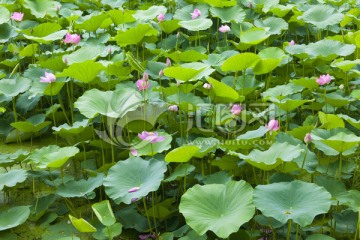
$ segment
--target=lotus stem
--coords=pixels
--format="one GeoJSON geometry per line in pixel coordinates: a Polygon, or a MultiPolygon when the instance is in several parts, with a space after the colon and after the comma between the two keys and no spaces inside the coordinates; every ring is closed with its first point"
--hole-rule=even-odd
{"type": "Polygon", "coordinates": [[[287,236],[286,240],[290,240],[291,232],[292,223],[292,219],[289,219],[288,224],[287,236]]]}

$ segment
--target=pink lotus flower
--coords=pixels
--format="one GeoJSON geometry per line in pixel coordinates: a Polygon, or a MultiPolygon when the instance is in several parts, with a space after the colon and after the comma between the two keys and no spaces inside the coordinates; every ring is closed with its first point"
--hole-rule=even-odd
{"type": "Polygon", "coordinates": [[[60,8],[60,5],[57,5],[56,7],[56,11],[59,12],[60,8]]]}
{"type": "Polygon", "coordinates": [[[55,75],[51,73],[45,72],[45,77],[41,76],[40,78],[40,82],[51,83],[56,81],[56,79],[55,75]]]}
{"type": "Polygon", "coordinates": [[[143,78],[142,79],[146,81],[150,80],[149,79],[149,75],[145,72],[144,71],[143,78]]]}
{"type": "Polygon", "coordinates": [[[278,120],[277,120],[271,119],[273,120],[270,120],[268,124],[266,126],[267,130],[270,131],[275,131],[279,130],[280,126],[279,128],[278,120]]]}
{"type": "Polygon", "coordinates": [[[223,25],[219,27],[219,31],[223,33],[229,32],[231,30],[229,26],[227,25],[223,25]]]}
{"type": "Polygon", "coordinates": [[[139,198],[131,198],[131,202],[136,202],[138,199],[139,198]]]}
{"type": "Polygon", "coordinates": [[[136,192],[141,189],[139,188],[141,187],[133,187],[134,188],[130,188],[128,191],[128,193],[131,193],[136,192]]]}
{"type": "Polygon", "coordinates": [[[290,40],[292,41],[288,42],[290,46],[291,45],[295,45],[296,44],[294,40],[290,40]]]}
{"type": "Polygon", "coordinates": [[[171,65],[171,61],[168,57],[166,60],[166,63],[167,67],[171,67],[172,63],[171,65]]]}
{"type": "Polygon", "coordinates": [[[155,239],[157,238],[155,234],[143,234],[139,235],[139,240],[146,240],[150,238],[155,239]]]}
{"type": "Polygon", "coordinates": [[[143,79],[140,79],[136,81],[136,85],[137,85],[139,91],[142,91],[147,89],[151,86],[150,85],[147,81],[143,79]]]}
{"type": "Polygon", "coordinates": [[[160,13],[157,17],[158,22],[161,22],[165,20],[165,15],[161,13],[161,15],[160,13]]]}
{"type": "Polygon", "coordinates": [[[242,111],[242,107],[238,104],[235,104],[232,106],[231,113],[235,115],[239,115],[241,112],[242,111]]]}
{"type": "Polygon", "coordinates": [[[158,75],[160,76],[158,77],[162,77],[163,75],[163,70],[160,70],[158,75]]]}
{"type": "Polygon", "coordinates": [[[24,13],[20,12],[13,12],[13,13],[10,18],[13,20],[18,21],[19,21],[19,22],[23,20],[24,13]]]}
{"type": "Polygon", "coordinates": [[[200,15],[201,17],[201,11],[200,10],[196,8],[196,10],[195,8],[192,14],[191,12],[191,16],[193,20],[199,17],[200,15]]]}
{"type": "Polygon", "coordinates": [[[247,8],[252,8],[252,3],[250,1],[247,6],[249,7],[247,8]]]}
{"type": "Polygon", "coordinates": [[[316,82],[320,85],[324,85],[330,83],[331,79],[331,77],[328,73],[327,75],[320,75],[320,76],[317,80],[316,78],[316,82]]]}
{"type": "Polygon", "coordinates": [[[172,105],[168,107],[168,110],[173,112],[177,112],[178,110],[178,106],[176,105],[172,105]]]}
{"type": "Polygon", "coordinates": [[[304,142],[307,144],[311,142],[312,140],[310,133],[307,133],[304,138],[304,142]]]}
{"type": "Polygon", "coordinates": [[[150,141],[150,143],[162,142],[165,138],[165,136],[158,136],[158,132],[150,132],[144,131],[140,134],[138,134],[138,137],[143,140],[146,141],[150,141]]]}
{"type": "Polygon", "coordinates": [[[73,34],[67,33],[65,38],[64,43],[77,44],[79,43],[81,39],[79,35],[77,34],[73,34]]]}
{"type": "Polygon", "coordinates": [[[209,83],[205,83],[203,86],[203,88],[208,90],[212,88],[212,85],[209,83]]]}

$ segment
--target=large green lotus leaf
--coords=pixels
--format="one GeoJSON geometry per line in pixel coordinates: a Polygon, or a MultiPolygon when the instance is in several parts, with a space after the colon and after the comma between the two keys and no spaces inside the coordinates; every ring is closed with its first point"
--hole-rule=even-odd
{"type": "Polygon", "coordinates": [[[189,63],[185,63],[180,66],[186,68],[191,68],[200,71],[198,74],[188,81],[192,81],[201,79],[201,78],[210,76],[215,70],[206,64],[205,64],[201,62],[193,62],[189,63]]]}
{"type": "Polygon", "coordinates": [[[360,89],[356,89],[352,91],[350,95],[350,96],[359,100],[360,100],[360,89]]]}
{"type": "Polygon", "coordinates": [[[279,66],[282,60],[283,59],[262,59],[256,63],[253,69],[254,74],[258,75],[263,74],[269,73],[275,69],[275,68],[279,66]]]}
{"type": "Polygon", "coordinates": [[[304,150],[300,145],[292,145],[286,142],[278,143],[280,142],[275,142],[268,150],[262,151],[255,149],[251,151],[249,155],[245,155],[240,153],[231,152],[232,155],[235,155],[245,160],[250,164],[265,171],[268,171],[273,169],[280,165],[283,162],[289,162],[297,158],[301,155],[304,150]],[[281,149],[281,151],[278,150],[281,149]]]}
{"type": "Polygon", "coordinates": [[[251,0],[250,2],[257,8],[264,8],[261,10],[265,13],[266,13],[274,6],[278,5],[280,1],[281,0],[251,0]]]}
{"type": "Polygon", "coordinates": [[[254,201],[255,205],[265,216],[274,218],[282,223],[286,223],[290,218],[295,223],[299,224],[302,227],[311,224],[316,215],[324,213],[327,213],[331,205],[331,195],[322,187],[317,186],[316,184],[303,182],[296,180],[295,181],[289,182],[274,183],[267,185],[258,185],[254,191],[254,201]]]}
{"type": "Polygon", "coordinates": [[[321,176],[317,176],[314,182],[316,184],[321,187],[323,187],[332,195],[332,199],[335,200],[340,196],[344,195],[342,194],[347,194],[347,191],[344,183],[334,179],[327,176],[323,176],[319,175],[321,176]]]}
{"type": "Polygon", "coordinates": [[[348,97],[344,97],[338,93],[336,92],[326,93],[326,103],[328,103],[335,107],[340,107],[344,106],[348,104],[352,101],[355,99],[353,99],[348,97]]]}
{"type": "Polygon", "coordinates": [[[76,155],[79,151],[80,150],[76,147],[66,147],[60,148],[59,146],[55,145],[48,145],[50,146],[43,147],[39,149],[34,150],[26,160],[36,164],[39,168],[58,168],[65,164],[68,159],[76,155]]]}
{"type": "Polygon", "coordinates": [[[201,149],[197,146],[193,146],[187,145],[186,146],[182,146],[174,149],[168,153],[165,157],[165,161],[168,162],[187,162],[201,149]]]}
{"type": "Polygon", "coordinates": [[[164,69],[164,75],[168,77],[174,78],[178,80],[185,81],[195,80],[195,77],[204,69],[200,69],[198,70],[191,68],[179,67],[175,66],[177,67],[169,67],[164,69]]]}
{"type": "Polygon", "coordinates": [[[84,219],[83,218],[79,218],[79,219],[71,215],[69,215],[69,218],[74,227],[80,232],[86,233],[91,232],[95,232],[97,231],[95,227],[93,226],[88,222],[84,219]]]}
{"type": "Polygon", "coordinates": [[[269,101],[270,100],[271,101],[277,106],[285,111],[289,112],[301,106],[306,103],[313,102],[313,100],[299,100],[287,98],[279,100],[279,99],[274,97],[270,97],[269,101]]]}
{"type": "Polygon", "coordinates": [[[226,7],[228,8],[233,6],[237,5],[237,4],[236,0],[205,0],[203,1],[213,7],[223,8],[226,7]]]}
{"type": "Polygon", "coordinates": [[[248,131],[244,134],[240,135],[235,139],[239,140],[245,140],[256,139],[264,136],[268,131],[266,127],[262,126],[261,125],[258,129],[250,131],[248,131]]]}
{"type": "Polygon", "coordinates": [[[265,48],[258,53],[258,56],[262,59],[282,59],[287,57],[287,56],[284,51],[280,48],[276,47],[268,47],[266,48],[265,48]]]}
{"type": "Polygon", "coordinates": [[[322,124],[322,126],[321,127],[326,129],[329,130],[335,128],[344,128],[345,126],[344,122],[338,115],[332,114],[326,114],[320,111],[319,114],[319,119],[322,124]]]}
{"type": "Polygon", "coordinates": [[[15,227],[20,225],[24,223],[28,218],[30,214],[30,210],[28,206],[18,206],[5,210],[0,211],[0,231],[1,231],[15,227]]]}
{"type": "Polygon", "coordinates": [[[318,58],[330,61],[338,57],[339,56],[347,56],[351,54],[355,51],[356,47],[355,45],[349,44],[345,44],[341,42],[333,40],[323,39],[323,40],[313,43],[308,44],[305,49],[305,53],[306,53],[312,58],[318,58]]]}
{"type": "Polygon", "coordinates": [[[180,21],[179,24],[182,27],[190,31],[200,31],[209,29],[212,25],[213,24],[212,20],[206,18],[206,19],[201,18],[197,18],[197,19],[185,21],[180,21]]]}
{"type": "Polygon", "coordinates": [[[76,26],[76,28],[84,30],[91,32],[94,32],[101,27],[101,25],[104,21],[106,19],[109,17],[107,14],[100,14],[96,15],[87,15],[87,16],[77,20],[79,21],[77,22],[81,21],[81,23],[77,23],[76,26]]]}
{"type": "Polygon", "coordinates": [[[35,54],[38,50],[38,44],[29,44],[19,52],[19,56],[23,57],[30,56],[34,56],[35,54]]]}
{"type": "Polygon", "coordinates": [[[62,39],[66,34],[67,32],[67,30],[61,30],[52,33],[46,36],[42,37],[38,37],[30,35],[24,34],[24,37],[30,40],[36,41],[40,43],[48,44],[53,42],[53,41],[62,39]]]}
{"type": "Polygon", "coordinates": [[[336,67],[346,72],[347,71],[348,71],[359,64],[360,64],[360,59],[352,60],[344,60],[344,58],[340,58],[333,61],[330,66],[332,67],[336,67]]]}
{"type": "Polygon", "coordinates": [[[62,58],[63,60],[66,59],[68,65],[72,65],[74,63],[80,63],[84,62],[88,60],[94,60],[101,55],[108,52],[108,48],[104,45],[100,44],[88,44],[78,49],[70,54],[66,55],[65,54],[62,58]]]}
{"type": "Polygon", "coordinates": [[[235,5],[235,6],[227,8],[222,8],[214,7],[210,8],[210,11],[213,17],[217,17],[220,18],[223,23],[225,23],[233,21],[237,23],[240,23],[244,21],[246,14],[244,10],[238,5],[235,5]]]}
{"type": "Polygon", "coordinates": [[[109,200],[104,200],[104,201],[96,203],[92,205],[92,208],[95,214],[101,223],[106,226],[109,226],[113,225],[116,221],[115,217],[112,210],[109,200]]]}
{"type": "Polygon", "coordinates": [[[312,91],[314,89],[318,88],[319,86],[319,84],[317,83],[315,78],[302,78],[298,79],[292,79],[290,82],[296,85],[302,86],[306,88],[307,88],[312,91]]]}
{"type": "Polygon", "coordinates": [[[66,123],[56,127],[55,126],[51,129],[54,130],[54,134],[58,134],[63,137],[75,135],[77,135],[81,133],[87,128],[89,121],[88,119],[85,119],[81,121],[77,121],[72,124],[72,126],[66,123]]]}
{"type": "Polygon", "coordinates": [[[234,72],[242,71],[253,66],[254,64],[260,60],[260,57],[257,55],[253,53],[249,52],[245,53],[242,53],[232,56],[225,61],[221,67],[221,70],[224,71],[236,71],[234,72]]]}
{"type": "Polygon", "coordinates": [[[195,166],[192,165],[188,163],[184,163],[177,166],[174,170],[164,181],[165,182],[170,182],[175,180],[179,180],[179,179],[184,177],[189,174],[195,170],[195,166]]]}
{"type": "Polygon", "coordinates": [[[283,30],[287,30],[288,28],[288,23],[284,20],[281,18],[271,17],[269,17],[263,20],[258,20],[260,19],[255,20],[254,25],[259,28],[268,28],[270,29],[266,31],[272,35],[280,35],[283,30]]]}
{"type": "Polygon", "coordinates": [[[229,102],[238,100],[240,96],[239,95],[234,89],[225,84],[210,77],[208,77],[207,80],[211,85],[212,83],[212,90],[217,98],[218,97],[225,99],[229,99],[227,100],[231,101],[229,102]]]}
{"type": "MultiPolygon", "coordinates": [[[[122,232],[122,227],[124,226],[120,223],[114,223],[113,225],[100,229],[95,233],[92,234],[92,236],[96,239],[117,239],[114,237],[119,236],[122,232]]],[[[71,240],[73,239],[68,239],[71,240]]]]}
{"type": "Polygon", "coordinates": [[[345,193],[340,195],[337,200],[338,200],[340,204],[345,205],[350,207],[352,211],[357,212],[359,212],[360,202],[360,191],[356,190],[349,190],[349,191],[345,193]]]}
{"type": "Polygon", "coordinates": [[[99,114],[103,115],[107,115],[109,109],[108,105],[111,100],[113,92],[109,91],[105,92],[103,92],[97,89],[93,89],[86,91],[74,104],[75,107],[79,109],[80,113],[87,117],[88,118],[93,118],[99,114]]]}
{"type": "Polygon", "coordinates": [[[27,91],[30,88],[31,84],[31,80],[28,79],[23,77],[18,77],[15,79],[1,79],[0,82],[0,93],[6,96],[13,97],[17,96],[18,95],[23,92],[27,91]]]}
{"type": "Polygon", "coordinates": [[[253,204],[253,189],[249,184],[242,180],[238,182],[230,181],[225,184],[196,185],[189,189],[182,196],[179,207],[179,211],[184,215],[187,224],[200,235],[205,234],[209,230],[214,232],[218,236],[222,238],[227,238],[230,234],[238,231],[241,226],[252,218],[255,212],[255,208],[253,204]]]}
{"type": "Polygon", "coordinates": [[[137,44],[141,42],[145,36],[153,36],[158,34],[158,31],[154,28],[149,25],[150,24],[140,24],[135,27],[129,29],[125,31],[119,30],[116,36],[115,37],[116,42],[117,40],[117,44],[121,46],[121,47],[126,46],[133,44],[137,44]]]}
{"type": "Polygon", "coordinates": [[[71,180],[65,183],[59,185],[57,190],[56,193],[57,194],[62,197],[66,198],[77,197],[83,197],[93,191],[98,187],[102,185],[103,181],[103,174],[98,174],[98,176],[87,179],[88,180],[82,179],[78,181],[72,180],[71,180]]]}
{"type": "MultiPolygon", "coordinates": [[[[124,10],[126,9],[121,10],[115,9],[113,9],[107,12],[110,16],[110,17],[115,24],[117,25],[125,23],[135,22],[137,20],[133,17],[133,13],[135,13],[135,11],[129,10],[124,10]]],[[[110,0],[112,1],[114,0],[110,0]]]]}
{"type": "Polygon", "coordinates": [[[12,187],[14,186],[18,183],[24,182],[26,180],[27,176],[27,171],[22,169],[12,169],[7,172],[1,173],[0,174],[0,190],[3,190],[4,186],[8,187],[12,187]]]}
{"type": "Polygon", "coordinates": [[[329,5],[324,4],[320,4],[318,5],[314,5],[310,7],[307,11],[305,11],[303,15],[297,18],[305,21],[305,22],[313,24],[316,27],[320,29],[325,29],[326,27],[340,23],[344,17],[345,16],[341,13],[337,12],[334,8],[329,5]]]}
{"type": "Polygon", "coordinates": [[[167,10],[167,8],[163,6],[159,5],[161,6],[153,5],[155,6],[152,6],[146,10],[139,10],[134,14],[132,15],[137,19],[135,20],[141,21],[145,21],[150,20],[155,18],[160,14],[165,14],[167,10]]]}
{"type": "Polygon", "coordinates": [[[45,60],[39,63],[39,65],[41,68],[53,70],[55,72],[62,72],[67,66],[64,62],[61,55],[56,57],[52,56],[52,57],[45,60]]]}
{"type": "Polygon", "coordinates": [[[196,62],[200,60],[205,60],[209,57],[206,55],[194,50],[189,50],[185,51],[177,51],[170,54],[166,54],[165,57],[169,57],[170,58],[176,62],[196,62]]]}
{"type": "Polygon", "coordinates": [[[38,132],[44,128],[50,125],[51,123],[51,121],[46,121],[36,124],[31,123],[33,122],[25,121],[20,121],[12,123],[11,122],[11,126],[12,126],[18,130],[22,132],[27,132],[34,133],[38,132]]]}
{"type": "Polygon", "coordinates": [[[95,62],[91,60],[88,60],[88,61],[77,63],[72,64],[69,68],[65,69],[62,73],[56,75],[59,77],[69,77],[74,78],[84,83],[89,83],[96,78],[100,71],[105,69],[103,65],[101,63],[95,62]]]}
{"type": "Polygon", "coordinates": [[[338,114],[337,116],[345,120],[350,124],[355,127],[355,128],[360,129],[360,120],[357,120],[346,115],[342,114],[338,114]]]}
{"type": "Polygon", "coordinates": [[[8,9],[3,6],[0,6],[0,24],[7,23],[9,21],[10,17],[10,13],[8,9]]]}
{"type": "Polygon", "coordinates": [[[271,7],[270,11],[275,15],[278,17],[282,18],[290,12],[294,7],[294,5],[292,4],[288,4],[284,6],[285,5],[278,4],[276,5],[271,7]]]}
{"type": "Polygon", "coordinates": [[[17,34],[14,28],[13,28],[7,23],[2,23],[4,24],[0,24],[0,43],[5,43],[9,41],[12,38],[16,36],[17,36],[17,34]]]}
{"type": "Polygon", "coordinates": [[[275,87],[269,89],[262,93],[263,98],[268,99],[272,98],[270,97],[275,97],[279,99],[284,99],[286,96],[291,95],[295,93],[301,92],[303,89],[303,87],[292,83],[289,83],[285,85],[279,85],[275,87]]]}
{"type": "Polygon", "coordinates": [[[354,133],[347,129],[343,128],[335,128],[330,130],[320,129],[315,129],[311,132],[311,136],[313,140],[312,142],[314,143],[316,148],[322,151],[327,155],[331,156],[340,154],[341,152],[344,156],[353,152],[353,148],[357,147],[357,146],[360,141],[360,137],[357,137],[354,133]]]}
{"type": "Polygon", "coordinates": [[[169,34],[176,30],[180,27],[179,22],[179,20],[174,19],[172,20],[166,20],[159,23],[159,25],[162,30],[163,31],[168,34],[169,34]]]}
{"type": "Polygon", "coordinates": [[[198,158],[202,158],[206,156],[209,152],[214,151],[217,149],[219,143],[220,143],[218,139],[210,137],[204,138],[206,137],[199,137],[195,139],[189,144],[196,146],[197,146],[200,148],[199,150],[194,156],[198,158]]]}
{"type": "Polygon", "coordinates": [[[313,234],[306,238],[306,240],[336,240],[336,239],[327,235],[321,234],[313,234]]]}
{"type": "Polygon", "coordinates": [[[115,118],[123,117],[127,112],[135,110],[141,103],[142,99],[139,93],[133,89],[125,88],[121,88],[123,89],[118,89],[112,92],[112,91],[103,92],[96,89],[92,89],[87,91],[76,101],[74,106],[79,109],[82,114],[88,118],[93,118],[99,114],[115,118]]]}
{"type": "Polygon", "coordinates": [[[137,157],[135,158],[130,158],[124,161],[120,161],[115,165],[109,169],[108,174],[104,181],[105,190],[108,196],[117,204],[121,203],[130,204],[132,199],[137,198],[141,198],[147,196],[150,192],[155,191],[159,188],[161,182],[164,178],[164,174],[167,169],[165,162],[154,159],[147,161],[137,157]],[[136,187],[140,188],[134,192],[129,192],[129,190],[136,187]]]}
{"type": "Polygon", "coordinates": [[[47,0],[24,0],[23,6],[28,9],[30,10],[31,14],[35,16],[36,18],[41,19],[45,17],[45,15],[50,14],[54,16],[56,13],[56,6],[59,4],[55,1],[47,0]]]}
{"type": "Polygon", "coordinates": [[[249,30],[241,33],[240,35],[240,39],[241,43],[246,44],[255,45],[260,43],[267,39],[271,34],[263,28],[253,28],[249,30]]]}
{"type": "Polygon", "coordinates": [[[101,0],[101,3],[104,5],[109,5],[110,7],[114,9],[117,8],[121,8],[123,4],[127,2],[127,0],[101,0]]]}
{"type": "Polygon", "coordinates": [[[36,37],[40,38],[45,37],[62,29],[61,25],[60,25],[56,23],[47,22],[36,26],[34,28],[23,30],[25,37],[29,36],[32,37],[36,37]]]}
{"type": "Polygon", "coordinates": [[[285,47],[285,51],[292,55],[293,55],[301,59],[305,59],[308,58],[309,55],[306,52],[307,45],[303,44],[297,44],[295,45],[289,45],[285,47]]]}

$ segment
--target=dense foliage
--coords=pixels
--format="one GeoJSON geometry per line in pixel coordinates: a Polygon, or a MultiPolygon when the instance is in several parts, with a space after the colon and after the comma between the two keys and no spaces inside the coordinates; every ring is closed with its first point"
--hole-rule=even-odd
{"type": "Polygon", "coordinates": [[[135,0],[0,0],[0,191],[0,239],[171,239],[191,240],[214,239],[357,239],[359,232],[360,184],[359,180],[360,106],[360,30],[360,2],[353,0],[171,0],[157,1],[135,0]]]}

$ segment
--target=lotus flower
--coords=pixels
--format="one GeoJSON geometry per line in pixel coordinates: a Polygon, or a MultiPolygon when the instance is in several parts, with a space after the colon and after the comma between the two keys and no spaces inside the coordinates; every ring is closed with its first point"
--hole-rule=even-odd
{"type": "Polygon", "coordinates": [[[24,14],[25,13],[19,12],[13,12],[13,13],[10,18],[13,20],[18,21],[20,21],[18,22],[22,21],[24,14]]]}
{"type": "Polygon", "coordinates": [[[144,71],[143,78],[142,79],[146,81],[150,80],[149,79],[149,75],[145,72],[144,71]]]}
{"type": "Polygon", "coordinates": [[[45,77],[41,76],[40,78],[40,82],[51,83],[56,81],[56,79],[55,75],[51,73],[45,72],[45,77]]]}
{"type": "Polygon", "coordinates": [[[290,40],[292,41],[288,42],[290,46],[291,45],[295,45],[296,44],[294,40],[290,40]]]}
{"type": "Polygon", "coordinates": [[[191,13],[192,20],[193,19],[195,19],[199,17],[200,15],[201,17],[201,11],[200,10],[196,8],[197,9],[194,9],[193,13],[191,13]]]}
{"type": "Polygon", "coordinates": [[[172,105],[168,107],[168,110],[173,112],[177,112],[178,110],[178,106],[176,105],[172,105]]]}
{"type": "Polygon", "coordinates": [[[161,13],[161,15],[160,13],[157,17],[158,22],[161,22],[165,20],[165,15],[161,13]]]}
{"type": "Polygon", "coordinates": [[[138,88],[139,91],[142,91],[148,89],[150,86],[150,84],[148,83],[149,82],[143,79],[138,79],[140,80],[137,80],[136,84],[138,88]]]}
{"type": "Polygon", "coordinates": [[[209,83],[205,83],[203,86],[203,88],[208,90],[211,89],[212,85],[209,83]]]}
{"type": "Polygon", "coordinates": [[[280,126],[279,128],[278,120],[277,120],[271,119],[273,120],[270,120],[268,124],[266,126],[267,130],[270,131],[275,131],[279,130],[280,126]]]}
{"type": "Polygon", "coordinates": [[[79,35],[77,34],[73,34],[67,33],[65,38],[64,43],[77,44],[79,43],[81,39],[79,35]]]}
{"type": "Polygon", "coordinates": [[[327,84],[331,82],[331,77],[328,73],[327,75],[320,75],[320,76],[317,80],[316,78],[316,82],[320,85],[324,85],[327,84]]]}
{"type": "Polygon", "coordinates": [[[138,134],[138,137],[143,140],[146,141],[150,141],[150,143],[162,142],[165,138],[165,136],[158,136],[158,132],[150,132],[144,131],[140,134],[138,134]]]}
{"type": "Polygon", "coordinates": [[[156,239],[156,236],[153,234],[142,234],[140,235],[139,236],[139,240],[146,240],[150,238],[155,239],[156,239]]]}
{"type": "Polygon", "coordinates": [[[238,104],[235,104],[232,106],[231,113],[235,115],[239,115],[241,112],[242,111],[242,107],[238,104]]]}
{"type": "Polygon", "coordinates": [[[312,140],[310,133],[307,133],[304,138],[304,142],[307,144],[311,142],[312,140]]]}
{"type": "Polygon", "coordinates": [[[163,75],[163,70],[160,70],[158,75],[160,76],[158,77],[162,77],[163,75]]]}
{"type": "Polygon", "coordinates": [[[229,26],[227,25],[223,25],[219,27],[219,31],[223,33],[229,32],[231,30],[229,26]]]}

